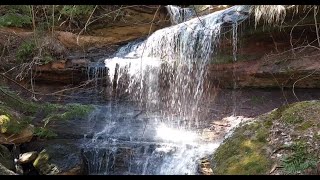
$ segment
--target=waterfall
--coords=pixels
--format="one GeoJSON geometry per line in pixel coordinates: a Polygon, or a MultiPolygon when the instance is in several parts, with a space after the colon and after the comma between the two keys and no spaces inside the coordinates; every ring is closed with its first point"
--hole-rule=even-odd
{"type": "Polygon", "coordinates": [[[167,9],[170,15],[170,19],[172,24],[178,24],[186,21],[190,19],[196,15],[196,13],[194,9],[192,8],[181,8],[177,6],[169,5],[168,4],[167,9]]]}
{"type": "MultiPolygon", "coordinates": [[[[237,10],[240,7],[236,6],[225,10],[219,11],[205,16],[194,18],[188,21],[159,30],[155,32],[145,40],[131,43],[121,48],[114,58],[104,60],[107,68],[108,66],[111,82],[115,82],[131,94],[134,100],[142,102],[147,110],[154,108],[168,114],[174,114],[186,120],[189,128],[200,125],[197,116],[199,101],[201,100],[203,92],[204,78],[206,74],[206,66],[212,61],[214,61],[214,57],[220,38],[221,26],[225,23],[236,23],[240,18],[235,18],[233,14],[241,18],[237,10]]],[[[172,13],[175,15],[180,18],[181,13],[172,13]]],[[[176,9],[176,7],[169,6],[169,9],[176,9]]]]}
{"type": "MultiPolygon", "coordinates": [[[[109,114],[98,120],[106,125],[97,132],[92,140],[84,147],[90,174],[196,174],[197,168],[196,162],[202,157],[213,152],[220,142],[206,142],[201,139],[198,129],[201,125],[201,119],[199,119],[200,103],[203,97],[206,72],[206,68],[209,63],[214,62],[220,40],[223,25],[230,25],[235,36],[239,22],[247,18],[247,6],[235,6],[228,9],[215,12],[204,16],[191,18],[195,15],[193,9],[184,9],[174,6],[167,6],[168,11],[171,16],[172,26],[158,30],[145,39],[137,40],[129,43],[118,50],[114,57],[105,59],[104,63],[108,70],[108,75],[113,85],[113,94],[118,97],[127,94],[131,99],[130,103],[124,104],[120,102],[101,107],[99,113],[109,114]]],[[[237,38],[233,37],[233,45],[237,43],[237,38]]]]}

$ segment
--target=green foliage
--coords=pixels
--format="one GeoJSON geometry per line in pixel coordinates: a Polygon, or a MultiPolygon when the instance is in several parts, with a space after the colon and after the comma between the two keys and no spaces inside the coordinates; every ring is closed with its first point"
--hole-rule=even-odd
{"type": "Polygon", "coordinates": [[[48,139],[53,138],[57,136],[57,134],[56,134],[50,130],[46,128],[42,127],[37,127],[36,129],[35,127],[34,134],[34,135],[40,137],[40,138],[44,138],[48,139]]]}
{"type": "Polygon", "coordinates": [[[15,134],[20,132],[25,128],[26,128],[29,123],[30,123],[30,121],[26,121],[22,120],[20,122],[16,121],[9,121],[9,124],[8,122],[6,129],[7,127],[7,131],[6,132],[11,134],[15,134]]]}
{"type": "Polygon", "coordinates": [[[46,102],[44,105],[43,107],[42,105],[42,109],[44,116],[46,116],[53,112],[57,112],[61,107],[61,105],[50,103],[46,102]]]}
{"type": "Polygon", "coordinates": [[[41,54],[39,58],[38,56],[39,62],[39,63],[44,64],[46,64],[54,60],[54,59],[50,52],[46,47],[41,47],[39,44],[38,46],[36,45],[34,40],[33,39],[23,42],[19,47],[16,54],[16,56],[17,60],[21,63],[25,63],[31,61],[38,51],[41,51],[41,54]]]}
{"type": "Polygon", "coordinates": [[[66,111],[63,115],[64,119],[80,118],[83,117],[87,115],[93,110],[93,106],[87,105],[83,105],[75,103],[73,104],[68,104],[66,110],[67,108],[67,113],[66,111]]]}
{"type": "Polygon", "coordinates": [[[45,54],[42,59],[43,64],[46,64],[52,62],[54,59],[52,55],[48,53],[45,53],[45,54]]]}
{"type": "Polygon", "coordinates": [[[50,104],[45,105],[43,109],[46,115],[47,116],[43,119],[44,123],[44,127],[46,127],[49,122],[53,120],[57,121],[58,120],[69,120],[86,117],[94,108],[90,105],[83,105],[75,103],[73,104],[68,104],[64,106],[60,105],[53,105],[55,104],[48,105],[50,104]]]}
{"type": "Polygon", "coordinates": [[[8,13],[10,14],[6,14],[0,17],[0,26],[5,26],[5,27],[9,26],[16,27],[22,27],[26,25],[30,25],[32,22],[32,18],[30,16],[18,14],[14,14],[8,13]]]}
{"type": "Polygon", "coordinates": [[[61,9],[60,13],[64,15],[71,16],[76,16],[89,15],[93,10],[95,6],[93,5],[66,5],[61,9]]]}
{"type": "Polygon", "coordinates": [[[38,106],[35,103],[27,101],[21,98],[17,93],[12,91],[5,87],[1,87],[0,85],[0,97],[2,100],[4,105],[9,107],[26,115],[31,115],[35,114],[38,110],[38,106]]]}
{"type": "Polygon", "coordinates": [[[306,143],[299,141],[298,141],[291,146],[292,151],[293,151],[291,155],[288,156],[283,159],[283,163],[284,169],[287,174],[295,174],[300,173],[307,169],[311,168],[312,169],[316,167],[317,163],[317,157],[312,153],[308,152],[307,145],[306,143]]]}
{"type": "Polygon", "coordinates": [[[5,27],[9,26],[14,27],[22,27],[27,26],[32,24],[32,18],[30,14],[30,7],[25,5],[18,6],[16,5],[14,6],[7,6],[6,8],[5,15],[4,13],[1,17],[0,15],[0,26],[5,26],[5,27]]]}
{"type": "Polygon", "coordinates": [[[33,58],[31,57],[35,54],[34,53],[36,46],[34,41],[30,40],[28,41],[26,41],[22,43],[19,47],[17,51],[16,58],[21,62],[27,62],[28,59],[33,58]]]}
{"type": "Polygon", "coordinates": [[[18,133],[23,129],[29,124],[31,123],[32,119],[32,118],[28,116],[22,117],[24,118],[17,116],[19,115],[10,108],[2,105],[0,105],[0,133],[9,133],[13,134],[18,133]]]}

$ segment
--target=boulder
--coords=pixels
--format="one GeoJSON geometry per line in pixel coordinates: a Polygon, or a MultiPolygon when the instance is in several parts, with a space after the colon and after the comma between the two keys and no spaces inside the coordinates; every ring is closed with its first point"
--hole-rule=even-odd
{"type": "Polygon", "coordinates": [[[29,124],[19,133],[15,134],[6,133],[2,134],[1,132],[0,137],[0,143],[3,144],[19,144],[27,142],[30,142],[33,137],[34,127],[33,125],[29,124]]]}
{"type": "Polygon", "coordinates": [[[38,153],[36,151],[32,151],[32,152],[23,153],[22,156],[21,154],[17,162],[20,164],[24,164],[32,162],[38,157],[38,153]]]}
{"type": "Polygon", "coordinates": [[[11,153],[5,146],[1,145],[0,146],[0,162],[5,168],[9,170],[13,170],[15,169],[13,157],[11,153]]]}

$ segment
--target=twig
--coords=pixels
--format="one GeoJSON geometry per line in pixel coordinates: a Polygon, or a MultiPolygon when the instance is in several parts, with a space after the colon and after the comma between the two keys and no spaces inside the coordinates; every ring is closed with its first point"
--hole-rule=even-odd
{"type": "Polygon", "coordinates": [[[317,10],[317,6],[314,6],[314,17],[316,32],[317,37],[319,48],[320,46],[320,40],[318,27],[317,22],[317,16],[316,18],[318,11],[317,10]]]}
{"type": "Polygon", "coordinates": [[[295,84],[299,81],[304,79],[310,76],[314,73],[315,73],[317,69],[316,68],[313,72],[306,76],[301,78],[294,82],[292,89],[292,91],[296,99],[299,101],[298,97],[296,95],[294,90],[295,86],[295,84]]]}
{"type": "Polygon", "coordinates": [[[63,92],[65,91],[74,89],[79,88],[88,84],[92,82],[92,80],[90,80],[90,81],[86,83],[76,87],[63,90],[62,90],[55,92],[47,94],[45,94],[34,92],[28,89],[14,80],[2,73],[0,73],[0,77],[1,76],[7,79],[15,84],[19,86],[25,90],[32,94],[44,96],[58,96],[67,97],[71,97],[75,98],[77,96],[72,96],[57,94],[58,93],[63,92]]]}
{"type": "Polygon", "coordinates": [[[23,104],[24,104],[22,101],[11,95],[6,92],[0,87],[0,91],[11,98],[23,104]]]}
{"type": "Polygon", "coordinates": [[[274,76],[272,73],[270,73],[275,80],[278,85],[280,88],[282,92],[283,97],[285,98],[286,104],[289,104],[285,95],[284,91],[283,90],[283,86],[280,85],[278,81],[274,76]]]}
{"type": "Polygon", "coordinates": [[[140,6],[138,5],[131,5],[133,6],[128,6],[121,8],[118,9],[110,12],[102,15],[98,17],[90,22],[87,23],[87,26],[100,19],[109,15],[110,14],[111,14],[117,11],[121,11],[120,10],[132,7],[140,6]]]}
{"type": "Polygon", "coordinates": [[[54,26],[55,20],[54,22],[55,12],[54,14],[55,9],[55,5],[51,5],[53,6],[52,9],[52,37],[54,37],[54,26]]]}
{"type": "Polygon", "coordinates": [[[83,29],[78,33],[77,40],[77,44],[79,44],[79,37],[83,31],[85,31],[92,16],[98,6],[99,5],[96,5],[90,15],[86,22],[86,23],[83,29]]]}
{"type": "Polygon", "coordinates": [[[278,168],[283,168],[283,166],[278,166],[276,163],[270,171],[269,174],[271,174],[278,168]]]}
{"type": "Polygon", "coordinates": [[[273,37],[271,32],[270,35],[271,39],[272,38],[275,48],[275,49],[277,52],[278,53],[279,53],[278,46],[277,48],[277,43],[276,43],[274,38],[273,37]]]}
{"type": "Polygon", "coordinates": [[[91,83],[92,81],[93,83],[93,80],[89,80],[87,81],[83,84],[76,87],[65,89],[58,91],[57,91],[53,93],[50,93],[53,95],[63,92],[75,89],[85,86],[91,83]]]}
{"type": "Polygon", "coordinates": [[[295,58],[296,55],[294,51],[294,49],[292,41],[292,33],[294,28],[301,22],[305,19],[312,9],[313,8],[311,8],[302,19],[299,20],[292,28],[290,32],[290,44],[292,48],[291,50],[295,58]]]}

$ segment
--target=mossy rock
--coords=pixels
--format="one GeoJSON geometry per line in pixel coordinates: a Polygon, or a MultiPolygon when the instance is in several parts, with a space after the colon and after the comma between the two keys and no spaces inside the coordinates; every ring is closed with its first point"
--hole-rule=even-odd
{"type": "Polygon", "coordinates": [[[29,142],[32,140],[34,131],[34,126],[30,124],[24,128],[18,133],[10,134],[11,133],[0,134],[0,143],[5,144],[20,144],[24,143],[29,142]]]}
{"type": "Polygon", "coordinates": [[[213,158],[213,162],[214,166],[212,169],[214,174],[239,174],[243,175],[260,174],[265,174],[270,167],[271,163],[268,157],[266,150],[267,148],[266,139],[268,135],[268,130],[261,124],[254,122],[255,123],[245,125],[235,130],[234,134],[229,138],[218,148],[214,154],[213,158]]]}
{"type": "Polygon", "coordinates": [[[58,174],[59,172],[58,168],[53,164],[49,163],[50,155],[48,154],[46,149],[45,149],[41,151],[38,156],[33,163],[33,166],[41,173],[39,174],[47,175],[51,175],[58,174]]]}
{"type": "MultiPolygon", "coordinates": [[[[74,103],[65,105],[48,103],[42,104],[37,104],[26,100],[19,97],[18,94],[12,91],[5,87],[0,87],[0,97],[1,101],[0,108],[0,133],[6,133],[9,135],[14,134],[18,134],[32,124],[38,124],[33,131],[35,136],[47,139],[54,138],[58,135],[52,129],[51,124],[54,128],[56,124],[66,124],[65,120],[66,121],[76,120],[81,120],[86,119],[88,114],[94,110],[94,107],[91,105],[85,105],[74,103]]],[[[2,138],[3,135],[0,134],[0,141],[2,138]]]]}
{"type": "Polygon", "coordinates": [[[285,167],[277,172],[277,174],[307,174],[307,172],[316,172],[316,165],[320,163],[319,158],[320,156],[317,144],[319,144],[320,130],[319,122],[320,114],[320,101],[305,101],[294,103],[280,107],[270,112],[257,117],[251,122],[238,127],[230,137],[226,139],[214,153],[212,159],[212,168],[214,174],[242,174],[246,175],[255,174],[269,174],[275,164],[285,167]],[[275,152],[280,153],[282,156],[274,156],[275,152]]]}
{"type": "Polygon", "coordinates": [[[21,114],[4,105],[0,105],[0,143],[5,144],[13,144],[11,143],[18,144],[28,142],[32,139],[33,135],[33,130],[34,126],[29,124],[29,119],[21,114]]]}

